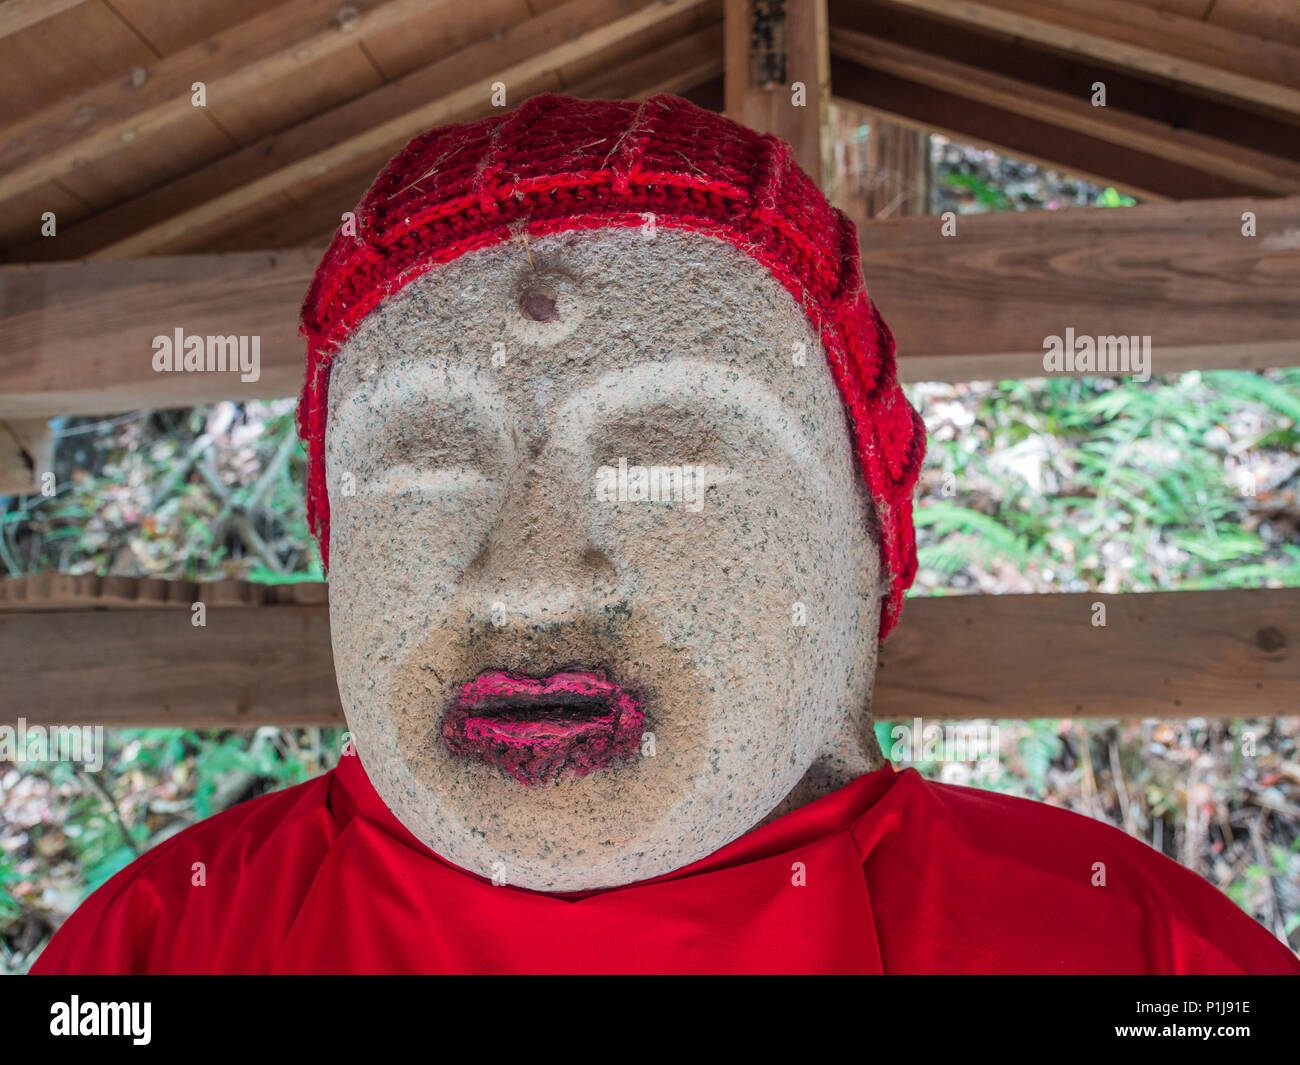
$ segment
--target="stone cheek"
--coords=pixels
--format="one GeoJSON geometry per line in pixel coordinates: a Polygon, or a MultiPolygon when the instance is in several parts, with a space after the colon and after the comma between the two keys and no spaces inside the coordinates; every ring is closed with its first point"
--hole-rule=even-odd
{"type": "Polygon", "coordinates": [[[448,861],[503,883],[549,891],[587,890],[654,877],[707,855],[780,809],[809,800],[880,764],[868,728],[879,606],[879,566],[869,502],[856,472],[843,408],[817,343],[797,305],[766,270],[728,244],[697,234],[660,229],[651,241],[638,230],[585,231],[498,246],[437,267],[372,314],[338,355],[331,382],[327,466],[332,516],[331,614],[342,701],[364,763],[379,793],[408,828],[448,861]],[[502,672],[537,679],[577,670],[579,687],[599,675],[635,700],[645,724],[634,752],[624,728],[617,757],[604,758],[586,721],[571,760],[563,747],[568,708],[536,698],[499,729],[545,748],[544,775],[529,776],[527,756],[473,757],[443,735],[448,716],[462,727],[466,684],[502,672]]]}

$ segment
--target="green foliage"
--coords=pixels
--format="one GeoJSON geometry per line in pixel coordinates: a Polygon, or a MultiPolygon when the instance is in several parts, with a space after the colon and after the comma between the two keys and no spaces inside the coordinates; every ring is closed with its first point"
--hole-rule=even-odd
{"type": "Polygon", "coordinates": [[[1001,573],[1009,566],[1025,576],[1029,590],[1114,591],[1300,584],[1300,546],[1285,521],[1267,536],[1261,523],[1273,505],[1289,506],[1295,490],[1283,491],[1287,477],[1293,477],[1300,403],[1300,369],[1261,372],[1217,371],[1139,382],[1125,379],[1057,377],[969,387],[980,395],[974,425],[952,434],[933,433],[927,457],[927,486],[946,476],[957,491],[936,497],[933,487],[920,499],[916,514],[921,572],[917,587],[937,594],[962,589],[965,576],[1001,573]],[[1262,469],[1257,496],[1246,490],[1240,471],[1262,469]]]}
{"type": "MultiPolygon", "coordinates": [[[[1025,562],[1029,555],[1029,547],[1024,537],[1018,535],[1007,525],[988,515],[964,506],[940,500],[932,502],[915,514],[915,525],[919,528],[927,528],[942,536],[958,533],[968,537],[959,551],[969,559],[987,561],[1006,559],[1018,564],[1025,562]]],[[[951,550],[957,546],[951,541],[945,541],[943,546],[951,550]]]]}
{"type": "Polygon", "coordinates": [[[16,883],[24,878],[14,869],[12,860],[8,853],[0,849],[0,921],[9,921],[15,919],[21,911],[21,906],[11,893],[11,887],[16,883]]]}
{"type": "Polygon", "coordinates": [[[308,569],[303,572],[289,573],[277,573],[264,566],[254,566],[248,570],[245,579],[255,583],[274,585],[283,585],[313,582],[318,582],[324,580],[324,573],[319,557],[312,559],[308,569]]]}
{"type": "MultiPolygon", "coordinates": [[[[1019,738],[1017,751],[1024,773],[1035,795],[1041,796],[1048,793],[1047,773],[1053,762],[1061,756],[1063,745],[1059,722],[1055,720],[1035,720],[1028,723],[1029,727],[1026,733],[1019,738]]],[[[1014,723],[1005,721],[1003,727],[1012,727],[1014,723]]]]}
{"type": "MultiPolygon", "coordinates": [[[[145,825],[124,823],[119,812],[110,801],[113,777],[109,774],[102,774],[96,780],[96,786],[83,788],[73,801],[63,826],[85,880],[85,895],[90,894],[133,860],[136,855],[148,848],[148,834],[145,825]]],[[[69,765],[60,763],[52,767],[51,775],[58,782],[66,782],[67,778],[80,772],[69,765]]],[[[90,773],[81,773],[88,781],[90,773]]]]}
{"type": "Polygon", "coordinates": [[[965,190],[972,194],[978,204],[987,210],[1014,210],[1014,203],[1002,190],[980,179],[977,175],[965,173],[948,174],[944,182],[951,187],[965,190]]]}
{"type": "Polygon", "coordinates": [[[19,497],[0,512],[0,576],[53,569],[65,572],[149,576],[200,581],[243,578],[283,584],[294,577],[320,579],[320,560],[307,523],[302,483],[307,458],[294,428],[294,401],[217,405],[181,411],[140,412],[124,420],[63,426],[56,450],[56,495],[19,497]]]}
{"type": "Polygon", "coordinates": [[[1106,187],[1097,197],[1095,205],[1101,207],[1111,207],[1132,206],[1136,204],[1137,200],[1129,196],[1120,193],[1113,187],[1106,187]]]}
{"type": "Polygon", "coordinates": [[[300,759],[275,742],[273,730],[258,730],[250,746],[245,736],[238,734],[227,735],[217,742],[202,746],[196,761],[198,785],[195,795],[195,809],[200,818],[210,816],[215,810],[213,801],[223,783],[231,779],[246,781],[246,786],[258,781],[260,790],[274,790],[306,780],[305,766],[300,759]]]}

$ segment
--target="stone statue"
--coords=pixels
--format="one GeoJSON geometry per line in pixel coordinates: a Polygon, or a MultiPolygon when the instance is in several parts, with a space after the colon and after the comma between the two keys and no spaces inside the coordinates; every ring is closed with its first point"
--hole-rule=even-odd
{"type": "Polygon", "coordinates": [[[897,385],[893,340],[863,287],[855,227],[829,205],[782,144],[671,96],[619,104],[545,95],[475,124],[439,128],[413,141],[381,174],[327,251],[303,310],[310,357],[299,422],[310,456],[309,504],[329,567],[334,660],[352,742],[334,773],[228,811],[163,844],[99,891],[62,930],[38,966],[46,971],[935,972],[1296,971],[1296,957],[1201,879],[1115,829],[1041,804],[926,781],[885,761],[874,739],[870,706],[879,643],[895,624],[916,564],[910,500],[923,455],[924,428],[897,385]]]}

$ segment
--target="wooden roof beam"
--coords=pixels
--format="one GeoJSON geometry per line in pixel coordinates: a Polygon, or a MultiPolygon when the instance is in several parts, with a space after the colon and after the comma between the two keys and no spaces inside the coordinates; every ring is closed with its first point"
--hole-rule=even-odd
{"type": "Polygon", "coordinates": [[[11,254],[10,259],[126,258],[161,253],[251,207],[375,152],[395,149],[409,138],[437,125],[491,112],[492,83],[505,82],[513,105],[526,89],[559,68],[647,30],[709,0],[635,0],[574,0],[507,28],[498,38],[481,41],[335,108],[228,155],[210,165],[11,254]]]}
{"type": "Polygon", "coordinates": [[[0,6],[0,38],[7,37],[31,26],[84,3],[87,0],[5,0],[0,6]]]}
{"type": "Polygon", "coordinates": [[[448,0],[356,0],[342,20],[338,0],[294,0],[143,68],[143,81],[124,75],[74,95],[0,130],[0,155],[7,163],[0,177],[0,201],[14,197],[158,131],[192,113],[191,92],[194,82],[204,82],[210,100],[234,97],[264,88],[327,56],[401,24],[448,0]]]}
{"type": "Polygon", "coordinates": [[[1259,192],[1290,194],[1300,192],[1300,163],[1189,130],[1177,128],[1115,107],[1093,107],[1083,85],[1077,96],[1046,88],[969,64],[955,62],[912,47],[842,27],[831,28],[832,53],[862,66],[957,96],[1164,159],[1223,178],[1259,192]]]}
{"type": "Polygon", "coordinates": [[[1258,188],[1070,129],[859,64],[836,54],[832,59],[832,95],[896,121],[1048,167],[1064,170],[1077,176],[1149,200],[1195,200],[1256,195],[1258,188]]]}
{"type": "Polygon", "coordinates": [[[1125,0],[888,0],[893,4],[1014,36],[1152,76],[1166,78],[1300,118],[1300,49],[1125,0]]]}

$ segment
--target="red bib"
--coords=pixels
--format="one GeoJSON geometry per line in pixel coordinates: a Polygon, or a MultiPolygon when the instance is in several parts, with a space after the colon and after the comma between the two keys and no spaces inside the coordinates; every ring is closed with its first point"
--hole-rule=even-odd
{"type": "Polygon", "coordinates": [[[356,757],[345,757],[337,770],[304,784],[245,803],[183,831],[146,854],[95,892],[63,926],[32,969],[36,973],[365,972],[616,973],[1129,972],[1300,972],[1296,956],[1207,882],[1119,830],[1041,803],[927,781],[913,770],[882,769],[742,837],[695,864],[654,880],[579,896],[552,896],[494,884],[446,863],[403,828],[375,792],[356,757]]]}

